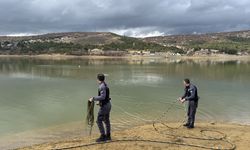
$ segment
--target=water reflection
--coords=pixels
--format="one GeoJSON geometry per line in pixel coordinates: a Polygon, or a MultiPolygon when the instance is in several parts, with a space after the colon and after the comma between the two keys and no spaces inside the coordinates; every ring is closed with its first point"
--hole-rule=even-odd
{"type": "Polygon", "coordinates": [[[141,72],[142,75],[149,74],[145,80],[157,80],[151,75],[161,74],[170,75],[189,76],[193,76],[201,78],[216,79],[230,79],[234,80],[241,79],[246,79],[250,73],[250,61],[242,61],[238,60],[232,61],[194,60],[170,60],[162,59],[158,60],[150,59],[135,60],[131,59],[79,59],[53,60],[46,60],[30,58],[31,59],[19,58],[0,58],[0,75],[8,75],[20,77],[30,76],[33,77],[37,76],[39,77],[43,76],[52,77],[82,78],[90,78],[98,71],[100,71],[111,74],[111,75],[124,69],[129,72],[141,72]],[[88,71],[88,74],[84,73],[88,71]]]}

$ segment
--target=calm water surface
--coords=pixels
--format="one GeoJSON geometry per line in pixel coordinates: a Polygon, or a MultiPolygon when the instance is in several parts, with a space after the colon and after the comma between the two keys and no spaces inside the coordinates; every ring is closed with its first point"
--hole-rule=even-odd
{"type": "MultiPolygon", "coordinates": [[[[47,140],[65,138],[71,136],[81,136],[86,133],[84,121],[86,113],[86,101],[91,96],[95,96],[97,92],[96,74],[102,72],[107,74],[107,82],[110,86],[112,99],[112,118],[113,130],[122,129],[141,124],[149,123],[167,109],[171,103],[183,94],[182,78],[189,77],[198,86],[200,99],[197,117],[198,121],[223,121],[250,124],[250,62],[244,61],[230,61],[224,62],[202,61],[198,62],[192,61],[169,61],[145,60],[103,59],[43,60],[24,58],[0,58],[0,148],[13,148],[9,145],[20,146],[26,142],[26,145],[42,142],[47,140]],[[27,143],[33,139],[33,142],[27,143]]],[[[169,121],[177,121],[183,118],[184,110],[184,106],[178,103],[176,103],[167,116],[169,121]]]]}

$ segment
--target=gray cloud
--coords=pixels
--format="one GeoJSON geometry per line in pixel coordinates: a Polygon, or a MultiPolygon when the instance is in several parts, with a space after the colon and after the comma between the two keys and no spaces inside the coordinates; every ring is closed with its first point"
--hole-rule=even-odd
{"type": "Polygon", "coordinates": [[[153,35],[172,34],[195,33],[201,33],[250,29],[250,0],[162,0],[0,0],[0,35],[27,33],[37,34],[51,32],[85,31],[112,31],[121,34],[125,34],[129,36],[142,36],[153,35]]]}

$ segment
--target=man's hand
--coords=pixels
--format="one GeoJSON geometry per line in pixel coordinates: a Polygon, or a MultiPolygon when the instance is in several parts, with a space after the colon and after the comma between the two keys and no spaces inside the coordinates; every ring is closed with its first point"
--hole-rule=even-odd
{"type": "Polygon", "coordinates": [[[180,101],[183,99],[180,97],[177,99],[180,101]]]}
{"type": "Polygon", "coordinates": [[[180,102],[183,103],[187,100],[184,99],[186,98],[182,99],[181,98],[180,102]]]}
{"type": "Polygon", "coordinates": [[[93,101],[93,97],[91,97],[91,99],[90,97],[88,101],[92,102],[93,101]]]}
{"type": "Polygon", "coordinates": [[[180,96],[178,100],[182,103],[184,103],[186,100],[184,97],[183,100],[180,96]]]}

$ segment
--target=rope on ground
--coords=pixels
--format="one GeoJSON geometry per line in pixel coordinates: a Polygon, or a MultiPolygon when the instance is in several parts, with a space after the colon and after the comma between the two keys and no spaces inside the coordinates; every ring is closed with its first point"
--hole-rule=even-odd
{"type": "Polygon", "coordinates": [[[185,143],[176,142],[168,141],[162,141],[152,140],[136,139],[121,139],[119,140],[114,140],[105,142],[101,142],[97,143],[95,142],[87,144],[84,144],[75,146],[59,148],[52,149],[55,150],[63,150],[79,148],[83,147],[87,147],[99,145],[114,143],[127,142],[145,142],[149,143],[164,144],[176,145],[183,146],[193,147],[206,149],[217,150],[233,150],[236,148],[233,148],[234,145],[232,144],[232,148],[222,148],[212,147],[208,147],[200,145],[191,144],[185,143]]]}
{"type": "MultiPolygon", "coordinates": [[[[200,131],[201,135],[206,136],[207,138],[192,136],[185,136],[167,133],[165,133],[161,131],[157,128],[156,123],[160,121],[161,124],[165,126],[169,130],[179,129],[182,125],[181,123],[180,126],[176,127],[171,127],[164,123],[162,123],[162,118],[166,116],[167,116],[168,112],[173,108],[177,101],[174,101],[162,115],[154,121],[153,122],[152,126],[153,124],[154,131],[158,132],[157,133],[162,135],[175,137],[189,139],[203,140],[212,141],[219,141],[227,143],[231,146],[227,148],[213,147],[195,144],[186,143],[182,142],[164,141],[151,140],[134,138],[128,139],[120,139],[103,142],[98,143],[96,142],[91,143],[87,144],[84,144],[73,146],[58,148],[52,149],[55,150],[61,150],[79,148],[84,147],[88,147],[98,145],[114,143],[127,142],[144,142],[151,143],[166,144],[182,146],[192,147],[204,149],[219,150],[234,150],[236,149],[236,145],[228,140],[226,138],[226,134],[223,133],[219,131],[213,130],[202,130],[200,131]],[[215,132],[221,135],[220,137],[212,137],[205,135],[205,132],[215,132]]],[[[88,106],[87,123],[91,128],[91,130],[94,123],[94,103],[88,102],[88,106]]],[[[185,119],[181,122],[183,123],[186,118],[185,114],[185,119]]],[[[184,108],[185,110],[186,112],[186,108],[184,108]]],[[[91,135],[91,131],[90,132],[91,135]]]]}
{"type": "MultiPolygon", "coordinates": [[[[236,149],[236,145],[235,144],[231,142],[226,139],[227,135],[226,134],[216,130],[200,130],[201,135],[208,137],[206,138],[194,136],[185,136],[174,134],[162,132],[156,127],[156,123],[160,121],[160,122],[163,126],[167,127],[168,130],[179,129],[185,121],[186,119],[186,115],[185,115],[184,119],[185,118],[182,122],[178,127],[171,127],[161,121],[163,117],[168,114],[168,113],[173,107],[176,103],[178,101],[174,101],[162,115],[154,121],[152,125],[153,125],[154,130],[158,133],[162,135],[164,135],[181,138],[190,139],[202,140],[213,141],[221,141],[229,144],[231,146],[228,148],[217,148],[209,147],[201,145],[198,145],[194,146],[193,144],[189,144],[185,143],[186,147],[187,146],[197,147],[205,149],[222,150],[232,150],[236,149]],[[205,132],[215,132],[221,135],[220,137],[212,137],[205,135],[205,132]]],[[[184,108],[186,114],[187,113],[186,107],[184,104],[184,108]]]]}

